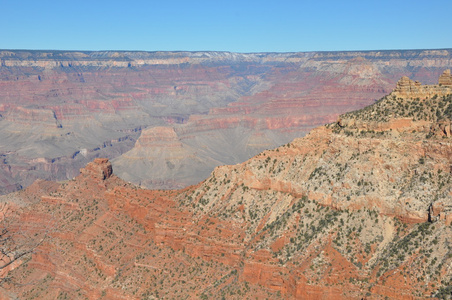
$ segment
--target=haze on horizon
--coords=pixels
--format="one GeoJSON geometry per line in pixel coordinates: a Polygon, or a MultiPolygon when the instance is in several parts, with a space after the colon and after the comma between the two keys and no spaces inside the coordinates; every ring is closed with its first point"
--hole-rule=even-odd
{"type": "Polygon", "coordinates": [[[236,0],[226,2],[196,1],[184,1],[178,0],[170,2],[152,1],[86,1],[25,1],[3,0],[0,24],[2,31],[0,49],[74,50],[197,51],[268,52],[329,51],[354,50],[429,49],[451,48],[452,36],[449,32],[452,0],[414,1],[330,1],[301,1],[283,0],[278,2],[269,0],[240,2],[236,0]]]}

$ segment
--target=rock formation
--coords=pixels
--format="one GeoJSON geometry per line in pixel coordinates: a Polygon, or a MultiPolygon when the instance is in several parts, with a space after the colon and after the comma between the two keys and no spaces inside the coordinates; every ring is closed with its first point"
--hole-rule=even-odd
{"type": "Polygon", "coordinates": [[[89,163],[85,168],[81,169],[81,174],[88,177],[93,178],[104,180],[108,179],[112,174],[112,167],[110,162],[105,158],[96,158],[93,162],[89,163]]]}
{"type": "Polygon", "coordinates": [[[451,50],[339,52],[244,54],[221,52],[83,52],[57,51],[5,51],[0,51],[0,151],[2,159],[0,171],[0,194],[30,185],[35,179],[57,180],[70,179],[76,176],[80,168],[97,157],[115,158],[112,162],[120,176],[143,186],[159,188],[180,187],[195,183],[207,177],[214,167],[223,164],[236,164],[264,150],[273,148],[305,134],[314,127],[336,120],[339,114],[364,107],[391,91],[395,80],[406,74],[425,83],[434,83],[445,68],[452,68],[451,50]],[[182,159],[205,162],[204,167],[193,175],[190,171],[192,164],[163,163],[161,172],[147,172],[145,168],[127,169],[137,161],[133,153],[144,159],[150,154],[165,153],[164,145],[158,146],[149,143],[152,149],[145,149],[136,143],[142,130],[171,126],[190,157],[182,159]]]}
{"type": "Polygon", "coordinates": [[[452,77],[450,69],[448,69],[443,72],[439,78],[439,85],[446,86],[452,86],[452,77]]]}
{"type": "MultiPolygon", "coordinates": [[[[0,200],[20,204],[20,211],[8,222],[23,225],[15,227],[38,236],[50,228],[49,236],[33,255],[20,261],[8,274],[25,285],[3,285],[0,292],[3,297],[26,299],[41,298],[49,299],[76,298],[98,299],[191,298],[356,299],[423,299],[431,297],[447,299],[452,291],[452,247],[450,240],[452,233],[452,144],[448,135],[438,127],[447,119],[452,120],[452,95],[422,99],[401,98],[390,94],[367,108],[339,116],[341,120],[317,128],[304,137],[272,150],[267,150],[240,164],[217,167],[207,179],[197,185],[174,191],[155,191],[139,188],[111,174],[111,166],[107,159],[98,159],[86,166],[75,179],[60,183],[38,181],[25,190],[4,196],[0,200]]],[[[175,131],[166,127],[146,133],[137,145],[162,144],[181,149],[175,131]]]]}
{"type": "Polygon", "coordinates": [[[400,79],[395,90],[393,91],[392,95],[403,98],[417,98],[421,99],[430,98],[434,96],[443,96],[448,95],[452,93],[452,83],[449,85],[450,75],[450,70],[446,70],[439,78],[439,86],[423,85],[418,81],[414,81],[405,76],[400,79]],[[449,71],[449,73],[446,72],[449,71]]]}

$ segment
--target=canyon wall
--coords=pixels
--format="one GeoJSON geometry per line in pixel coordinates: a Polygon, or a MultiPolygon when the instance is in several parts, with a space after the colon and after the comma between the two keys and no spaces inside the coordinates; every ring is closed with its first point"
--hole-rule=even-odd
{"type": "MultiPolygon", "coordinates": [[[[7,203],[16,210],[8,219],[9,228],[19,242],[24,237],[31,241],[45,239],[33,254],[17,261],[7,274],[21,283],[2,286],[0,297],[25,299],[42,298],[48,299],[75,298],[99,299],[188,298],[272,299],[448,299],[452,290],[452,170],[452,147],[450,131],[452,116],[452,94],[437,96],[444,86],[416,84],[416,97],[399,95],[404,84],[399,84],[392,93],[366,108],[341,115],[337,121],[314,129],[307,135],[272,150],[266,150],[242,163],[217,167],[205,181],[180,190],[148,190],[128,183],[114,175],[114,166],[106,159],[96,159],[80,170],[80,174],[72,180],[60,183],[39,180],[26,189],[0,197],[0,203],[7,203]]],[[[168,168],[178,168],[197,156],[194,150],[178,140],[178,132],[167,125],[144,130],[129,155],[169,158],[155,163],[164,164],[169,160],[180,162],[168,168]],[[148,151],[149,144],[156,149],[172,149],[164,153],[148,151]]],[[[405,77],[401,82],[412,82],[405,77]]]]}
{"type": "Polygon", "coordinates": [[[442,72],[452,66],[451,50],[278,53],[179,52],[90,52],[2,50],[0,56],[0,153],[2,160],[0,167],[0,193],[6,193],[31,184],[36,179],[61,180],[75,177],[79,168],[96,157],[107,157],[111,159],[120,177],[143,186],[158,188],[184,187],[202,180],[218,165],[239,163],[265,149],[273,148],[305,134],[313,127],[336,120],[339,114],[366,106],[392,90],[395,81],[403,75],[427,83],[435,83],[442,72]],[[148,139],[148,132],[158,132],[163,140],[173,139],[175,143],[169,149],[165,143],[141,142],[148,139]],[[175,150],[179,155],[164,155],[175,150]]]}

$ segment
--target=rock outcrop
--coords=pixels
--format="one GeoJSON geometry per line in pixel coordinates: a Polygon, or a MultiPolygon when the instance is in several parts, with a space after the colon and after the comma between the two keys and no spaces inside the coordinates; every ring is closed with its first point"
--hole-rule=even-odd
{"type": "Polygon", "coordinates": [[[439,78],[439,86],[427,85],[423,85],[418,81],[414,81],[405,76],[400,79],[395,90],[392,93],[392,95],[402,98],[410,98],[414,99],[417,98],[421,99],[430,98],[434,96],[443,96],[448,95],[452,93],[452,81],[449,83],[451,79],[450,70],[446,70],[439,78]]]}
{"type": "Polygon", "coordinates": [[[104,158],[96,158],[93,162],[89,163],[86,167],[80,170],[81,174],[85,176],[90,177],[94,179],[106,180],[107,179],[111,176],[113,172],[112,170],[112,166],[108,159],[104,158]]]}
{"type": "Polygon", "coordinates": [[[443,72],[439,78],[439,85],[442,86],[452,86],[452,77],[450,69],[448,69],[443,72]]]}

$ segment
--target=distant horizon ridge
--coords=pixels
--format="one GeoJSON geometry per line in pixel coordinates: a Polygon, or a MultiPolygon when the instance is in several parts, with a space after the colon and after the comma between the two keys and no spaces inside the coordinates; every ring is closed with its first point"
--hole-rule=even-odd
{"type": "Polygon", "coordinates": [[[246,52],[240,52],[224,50],[116,50],[112,49],[106,50],[77,50],[55,49],[16,49],[0,48],[0,51],[11,51],[16,52],[25,51],[46,52],[44,51],[57,52],[125,52],[136,52],[155,53],[159,53],[163,52],[168,53],[224,53],[247,54],[268,54],[275,53],[280,54],[303,53],[329,53],[333,52],[337,53],[341,53],[348,52],[346,53],[365,52],[387,52],[410,51],[431,51],[452,50],[452,46],[451,48],[426,48],[410,49],[385,49],[351,50],[323,50],[301,51],[278,51],[246,52]]]}

